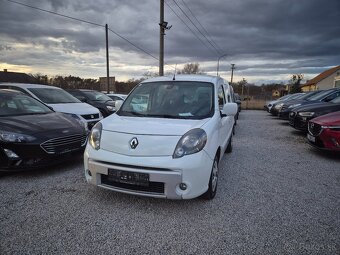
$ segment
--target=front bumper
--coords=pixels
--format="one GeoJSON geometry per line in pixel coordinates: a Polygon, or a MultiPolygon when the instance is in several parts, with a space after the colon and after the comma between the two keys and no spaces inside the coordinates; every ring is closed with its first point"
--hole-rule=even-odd
{"type": "Polygon", "coordinates": [[[67,160],[72,159],[77,156],[81,156],[84,150],[84,146],[80,148],[64,153],[60,154],[48,154],[39,147],[37,146],[26,146],[26,149],[11,148],[11,150],[19,156],[18,158],[9,158],[4,151],[5,148],[0,148],[0,172],[10,172],[30,170],[58,164],[67,160]]]}
{"type": "Polygon", "coordinates": [[[308,121],[311,119],[307,117],[302,117],[294,113],[294,116],[291,115],[293,114],[290,114],[289,119],[289,125],[298,130],[305,132],[307,132],[308,128],[308,121]]]}
{"type": "Polygon", "coordinates": [[[278,117],[281,119],[285,120],[289,120],[289,117],[290,111],[281,111],[278,113],[278,117]]]}
{"type": "Polygon", "coordinates": [[[188,155],[178,159],[173,159],[172,156],[154,157],[133,157],[102,150],[95,151],[89,144],[85,150],[84,157],[85,175],[87,182],[96,186],[114,191],[136,195],[159,198],[178,199],[189,199],[197,197],[206,192],[208,188],[208,184],[211,172],[213,161],[204,150],[192,155],[188,155]],[[129,184],[128,185],[110,181],[108,174],[109,169],[148,174],[149,176],[149,188],[141,186],[129,184]],[[180,189],[181,182],[185,184],[187,188],[184,190],[180,189]]]}

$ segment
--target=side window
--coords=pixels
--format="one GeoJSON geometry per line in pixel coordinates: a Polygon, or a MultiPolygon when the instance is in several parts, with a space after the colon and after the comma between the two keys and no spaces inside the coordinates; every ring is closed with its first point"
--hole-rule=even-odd
{"type": "Polygon", "coordinates": [[[335,93],[334,93],[328,96],[322,101],[327,102],[328,102],[336,98],[340,95],[340,91],[335,93]]]}
{"type": "Polygon", "coordinates": [[[225,99],[225,95],[224,91],[223,86],[220,86],[218,90],[218,99],[219,109],[222,110],[224,105],[226,101],[225,99]]]}

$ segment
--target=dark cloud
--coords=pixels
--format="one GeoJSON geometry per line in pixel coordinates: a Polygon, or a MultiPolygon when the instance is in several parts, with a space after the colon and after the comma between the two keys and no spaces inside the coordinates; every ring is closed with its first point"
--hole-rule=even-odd
{"type": "MultiPolygon", "coordinates": [[[[229,54],[221,64],[228,65],[232,62],[238,66],[238,72],[242,72],[246,75],[273,75],[298,72],[317,73],[330,66],[339,65],[340,53],[340,1],[336,0],[323,1],[319,0],[257,0],[216,0],[212,1],[200,0],[183,0],[209,33],[209,37],[217,44],[219,53],[209,44],[181,12],[173,0],[165,0],[196,34],[196,36],[183,24],[167,5],[165,5],[165,19],[173,26],[165,35],[165,61],[170,64],[192,62],[198,62],[208,71],[214,71],[216,59],[223,53],[229,54]],[[204,44],[196,38],[201,37],[204,44]]],[[[105,48],[105,32],[103,27],[98,27],[31,9],[5,1],[0,1],[0,22],[1,52],[7,51],[6,60],[7,64],[13,57],[8,53],[19,43],[40,46],[44,52],[39,53],[35,51],[32,57],[29,52],[22,53],[21,58],[28,60],[27,56],[36,58],[34,62],[39,61],[39,57],[46,57],[49,49],[61,48],[58,53],[50,57],[56,61],[63,58],[62,53],[68,54],[67,59],[76,63],[79,54],[96,54],[105,48]],[[72,60],[71,53],[77,53],[72,60]]],[[[137,0],[130,1],[122,0],[100,0],[96,1],[82,0],[19,0],[24,3],[103,25],[108,24],[110,28],[153,55],[158,57],[159,41],[159,1],[137,0]]],[[[114,34],[109,33],[110,51],[116,52],[111,58],[120,63],[130,65],[140,65],[145,63],[157,66],[157,62],[114,34]],[[124,53],[129,56],[124,59],[124,53]]],[[[181,0],[175,0],[199,28],[200,26],[181,0]]]]}

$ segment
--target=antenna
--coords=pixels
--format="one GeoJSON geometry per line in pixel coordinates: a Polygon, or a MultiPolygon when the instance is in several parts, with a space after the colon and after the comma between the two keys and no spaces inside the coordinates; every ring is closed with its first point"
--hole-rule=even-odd
{"type": "Polygon", "coordinates": [[[174,81],[176,77],[177,67],[177,63],[175,66],[174,76],[173,74],[173,79],[174,81]]]}

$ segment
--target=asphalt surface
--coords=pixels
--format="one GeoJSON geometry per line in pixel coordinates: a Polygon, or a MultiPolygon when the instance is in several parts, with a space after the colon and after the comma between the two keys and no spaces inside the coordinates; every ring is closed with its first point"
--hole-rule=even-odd
{"type": "Polygon", "coordinates": [[[11,174],[0,177],[0,254],[340,254],[340,155],[329,156],[316,150],[305,143],[305,138],[282,121],[276,119],[261,111],[241,111],[233,144],[233,152],[226,155],[220,163],[220,176],[217,196],[211,201],[200,199],[177,201],[145,198],[116,193],[97,188],[85,182],[81,158],[59,166],[32,172],[11,174]]]}

